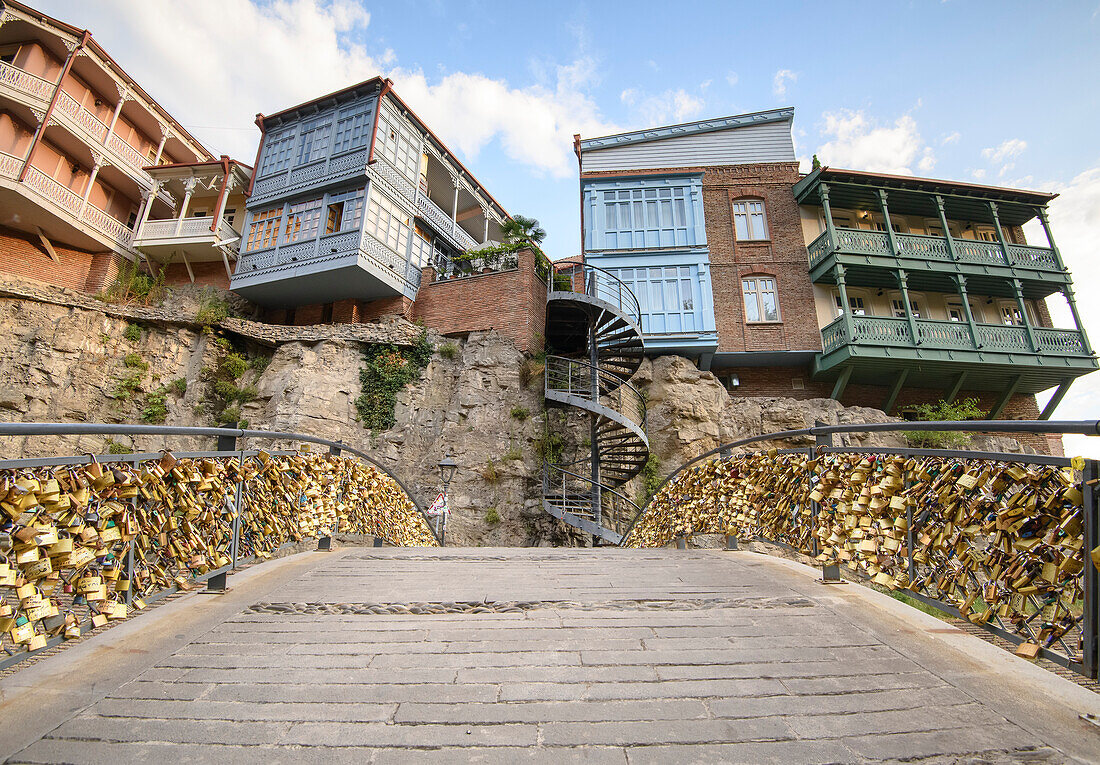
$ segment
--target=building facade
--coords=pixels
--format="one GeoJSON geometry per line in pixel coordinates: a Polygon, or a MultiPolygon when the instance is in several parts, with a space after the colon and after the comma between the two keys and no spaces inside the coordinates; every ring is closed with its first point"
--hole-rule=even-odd
{"type": "MultiPolygon", "coordinates": [[[[92,292],[106,286],[124,261],[138,262],[146,259],[135,236],[139,221],[146,218],[158,219],[176,216],[181,202],[154,179],[157,166],[209,162],[216,159],[114,62],[90,34],[11,0],[0,0],[0,247],[4,251],[0,270],[14,275],[92,292]]],[[[149,268],[163,267],[169,263],[163,259],[149,268]]]]}
{"type": "Polygon", "coordinates": [[[691,355],[739,395],[826,397],[903,413],[914,404],[973,396],[992,417],[1048,418],[1074,379],[1098,367],[1077,313],[1071,278],[1060,258],[1046,216],[1049,194],[945,181],[824,168],[805,176],[799,172],[791,137],[793,109],[780,109],[592,139],[574,138],[581,169],[582,229],[585,261],[610,271],[632,287],[641,303],[647,354],[678,352],[691,355]],[[1054,329],[1045,300],[1053,295],[1067,302],[1074,326],[1054,329]],[[1038,246],[1025,242],[1022,226],[1035,218],[1047,236],[1038,246]],[[1056,387],[1049,405],[1039,412],[1033,394],[1056,387]]]}

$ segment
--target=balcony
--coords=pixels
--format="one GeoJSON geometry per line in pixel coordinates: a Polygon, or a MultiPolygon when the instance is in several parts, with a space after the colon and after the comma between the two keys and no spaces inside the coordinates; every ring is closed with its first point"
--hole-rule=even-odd
{"type": "Polygon", "coordinates": [[[890,383],[892,375],[907,369],[909,386],[934,388],[949,384],[962,372],[968,372],[967,388],[983,390],[1003,390],[1013,383],[1018,393],[1035,393],[1098,369],[1097,361],[1087,350],[1080,331],[1033,327],[1034,347],[1025,326],[975,323],[973,336],[969,324],[953,321],[914,319],[911,326],[908,319],[891,317],[843,316],[821,329],[823,352],[814,362],[814,377],[829,380],[851,367],[852,381],[880,385],[890,383]]]}
{"type": "Polygon", "coordinates": [[[1001,294],[1005,280],[1019,279],[1031,282],[1025,293],[1028,298],[1044,297],[1058,290],[1061,285],[1070,283],[1070,277],[1053,250],[1048,248],[1007,244],[1004,251],[999,243],[957,238],[949,241],[944,237],[895,233],[896,253],[891,249],[889,235],[883,232],[835,227],[836,241],[831,244],[826,231],[808,245],[811,279],[817,283],[834,283],[834,265],[845,266],[849,284],[867,286],[893,285],[884,271],[906,270],[911,289],[951,291],[950,276],[965,275],[976,293],[985,289],[988,294],[1001,294]]]}
{"type": "Polygon", "coordinates": [[[238,249],[240,234],[224,220],[219,221],[217,229],[213,230],[214,217],[210,216],[200,216],[181,219],[149,220],[144,223],[133,245],[157,260],[165,260],[180,252],[190,261],[199,262],[221,259],[231,254],[235,256],[238,249]]]}
{"type": "MultiPolygon", "coordinates": [[[[22,195],[51,212],[64,223],[85,235],[93,234],[88,247],[101,247],[105,244],[113,249],[118,247],[128,250],[132,247],[133,233],[128,226],[84,199],[79,195],[34,167],[30,166],[23,182],[19,183],[17,179],[24,159],[0,152],[0,177],[8,181],[9,187],[29,190],[22,195]]],[[[17,203],[14,199],[10,206],[10,212],[18,212],[17,203]]]]}

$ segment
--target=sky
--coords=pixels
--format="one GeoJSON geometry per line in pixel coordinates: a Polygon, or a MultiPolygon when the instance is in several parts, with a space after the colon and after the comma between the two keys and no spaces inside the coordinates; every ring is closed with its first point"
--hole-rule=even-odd
{"type": "MultiPolygon", "coordinates": [[[[216,155],[225,153],[252,164],[259,135],[254,115],[270,113],[379,74],[393,78],[395,89],[510,213],[538,218],[549,233],[544,247],[553,260],[579,255],[579,188],[572,139],[793,105],[796,151],[807,169],[812,155],[833,166],[985,183],[1057,192],[1050,212],[1055,239],[1074,276],[1083,320],[1094,345],[1100,347],[1100,259],[1093,253],[1100,236],[1100,99],[1094,85],[1100,70],[1100,0],[1052,3],[962,0],[839,2],[621,2],[438,0],[31,0],[35,7],[75,26],[87,28],[121,66],[216,155]]],[[[1100,420],[1100,372],[1075,383],[1054,418],[1100,420]]],[[[1066,452],[1100,457],[1100,438],[1066,437],[1066,452]]],[[[1051,303],[1056,326],[1072,326],[1063,300],[1051,303]]],[[[1043,243],[1041,230],[1027,229],[1029,241],[1043,243]]]]}

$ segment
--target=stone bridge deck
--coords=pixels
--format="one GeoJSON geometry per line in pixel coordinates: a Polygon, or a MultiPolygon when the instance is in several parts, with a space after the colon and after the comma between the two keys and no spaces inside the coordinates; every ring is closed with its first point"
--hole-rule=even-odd
{"type": "Polygon", "coordinates": [[[0,751],[13,762],[325,762],[679,762],[812,763],[897,761],[1038,762],[1093,761],[1100,757],[1100,731],[1076,715],[1100,710],[1097,696],[934,619],[860,587],[818,585],[809,569],[751,553],[660,550],[404,550],[351,548],[329,553],[308,553],[258,566],[231,578],[232,591],[221,595],[190,594],[0,681],[0,751]],[[488,601],[497,605],[473,607],[459,602],[488,601]]]}

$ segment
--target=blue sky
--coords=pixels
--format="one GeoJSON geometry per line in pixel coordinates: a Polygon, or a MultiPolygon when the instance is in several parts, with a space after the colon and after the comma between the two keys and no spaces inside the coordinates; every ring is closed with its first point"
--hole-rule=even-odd
{"type": "MultiPolygon", "coordinates": [[[[539,218],[549,232],[545,248],[556,259],[578,254],[579,228],[577,171],[570,138],[786,106],[796,107],[795,141],[801,159],[817,153],[827,164],[1058,191],[1051,213],[1056,237],[1075,276],[1087,327],[1100,346],[1100,302],[1090,299],[1100,268],[1093,251],[1100,234],[1100,102],[1094,84],[1100,72],[1100,0],[1085,2],[744,2],[372,2],[368,0],[190,0],[186,2],[123,0],[38,0],[41,9],[77,26],[87,27],[121,65],[212,150],[252,162],[258,135],[251,118],[382,73],[509,211],[539,218]]],[[[1100,419],[1100,380],[1078,382],[1058,414],[1100,419]]]]}

